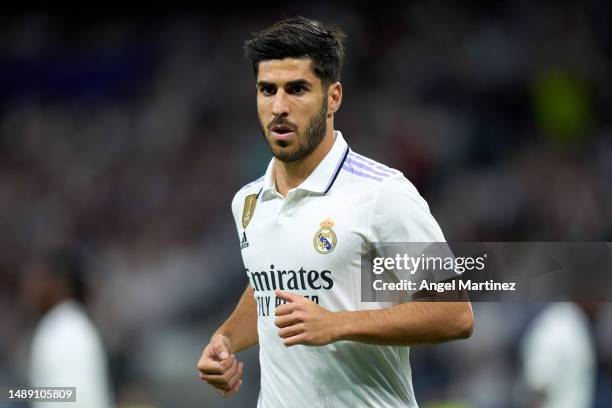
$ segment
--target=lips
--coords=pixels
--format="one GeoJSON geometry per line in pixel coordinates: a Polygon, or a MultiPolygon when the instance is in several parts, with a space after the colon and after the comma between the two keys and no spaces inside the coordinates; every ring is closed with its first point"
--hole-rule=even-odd
{"type": "Polygon", "coordinates": [[[288,132],[282,133],[274,131],[271,131],[270,133],[273,139],[277,140],[278,141],[285,141],[291,138],[294,134],[294,132],[288,132]]]}
{"type": "Polygon", "coordinates": [[[288,125],[272,125],[274,126],[270,126],[270,130],[273,132],[281,134],[286,133],[293,132],[294,130],[294,128],[288,125]]]}
{"type": "Polygon", "coordinates": [[[286,140],[290,138],[295,132],[295,128],[291,126],[287,125],[273,125],[269,127],[271,135],[274,139],[279,140],[286,140]]]}

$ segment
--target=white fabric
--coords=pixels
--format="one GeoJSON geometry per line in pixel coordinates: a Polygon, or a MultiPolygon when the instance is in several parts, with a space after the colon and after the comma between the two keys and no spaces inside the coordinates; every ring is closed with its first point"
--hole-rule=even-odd
{"type": "Polygon", "coordinates": [[[590,336],[586,317],[580,308],[572,303],[557,303],[548,307],[542,314],[538,316],[529,329],[522,344],[523,374],[523,380],[530,390],[539,394],[544,398],[542,408],[584,408],[591,407],[594,395],[595,385],[595,352],[590,336]]]}
{"type": "Polygon", "coordinates": [[[111,395],[108,380],[105,354],[98,333],[78,303],[68,300],[57,305],[44,316],[37,326],[32,343],[30,367],[30,382],[32,386],[39,387],[76,387],[76,402],[40,402],[32,404],[34,408],[68,408],[72,407],[87,408],[111,408],[111,395]]]}
{"type": "Polygon", "coordinates": [[[331,150],[307,179],[284,198],[276,190],[272,174],[273,158],[264,177],[244,187],[234,197],[232,208],[240,239],[243,244],[242,254],[246,272],[258,303],[258,325],[261,371],[261,389],[258,408],[296,407],[417,407],[412,386],[408,347],[379,346],[347,341],[338,342],[322,347],[295,346],[286,349],[277,333],[278,329],[274,324],[275,295],[274,287],[307,296],[329,310],[338,311],[382,308],[389,305],[378,303],[361,303],[360,280],[360,258],[363,242],[438,242],[445,240],[427,205],[410,182],[399,172],[351,152],[341,133],[336,131],[336,139],[331,150]],[[338,243],[330,253],[320,253],[315,249],[313,240],[323,220],[330,218],[338,243]],[[253,217],[245,230],[241,223],[246,196],[259,193],[253,217]]]}

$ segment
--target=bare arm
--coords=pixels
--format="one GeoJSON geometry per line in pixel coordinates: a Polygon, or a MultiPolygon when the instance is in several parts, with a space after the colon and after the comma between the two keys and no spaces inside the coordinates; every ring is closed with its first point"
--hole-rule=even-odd
{"type": "Polygon", "coordinates": [[[470,302],[412,302],[394,306],[386,309],[348,312],[339,312],[336,317],[339,322],[337,336],[339,340],[349,340],[373,344],[396,345],[407,345],[433,344],[452,340],[469,338],[473,330],[473,317],[470,302]]]}
{"type": "Polygon", "coordinates": [[[218,334],[225,336],[230,340],[231,344],[230,353],[235,353],[241,351],[257,344],[258,343],[257,322],[257,305],[254,296],[253,289],[248,284],[235,309],[229,317],[214,334],[213,337],[218,334]]]}
{"type": "Polygon", "coordinates": [[[473,317],[470,302],[413,302],[397,305],[386,309],[358,311],[332,312],[301,296],[276,290],[276,295],[290,302],[276,308],[276,324],[279,329],[279,336],[284,339],[284,344],[288,346],[299,344],[312,345],[322,345],[341,340],[347,340],[373,344],[390,345],[406,345],[431,344],[470,337],[473,329],[473,317]]]}

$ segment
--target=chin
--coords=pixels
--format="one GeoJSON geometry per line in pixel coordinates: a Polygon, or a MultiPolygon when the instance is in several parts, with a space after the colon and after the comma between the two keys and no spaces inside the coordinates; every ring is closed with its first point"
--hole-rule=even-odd
{"type": "Polygon", "coordinates": [[[291,162],[291,155],[289,155],[285,152],[273,151],[273,156],[278,160],[285,163],[291,162]]]}
{"type": "Polygon", "coordinates": [[[277,159],[285,163],[289,163],[292,162],[297,161],[301,158],[296,158],[295,155],[296,152],[286,148],[282,149],[281,149],[276,148],[272,149],[273,156],[277,159]]]}

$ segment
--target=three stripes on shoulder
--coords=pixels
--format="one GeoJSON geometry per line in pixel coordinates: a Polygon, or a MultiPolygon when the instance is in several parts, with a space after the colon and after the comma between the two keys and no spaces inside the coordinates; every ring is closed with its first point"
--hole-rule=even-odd
{"type": "Polygon", "coordinates": [[[350,150],[342,167],[342,169],[357,176],[375,180],[379,182],[391,176],[399,173],[399,172],[379,163],[358,154],[350,150]]]}

